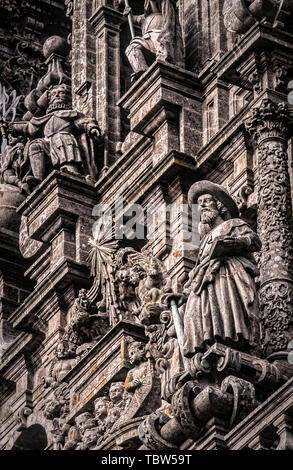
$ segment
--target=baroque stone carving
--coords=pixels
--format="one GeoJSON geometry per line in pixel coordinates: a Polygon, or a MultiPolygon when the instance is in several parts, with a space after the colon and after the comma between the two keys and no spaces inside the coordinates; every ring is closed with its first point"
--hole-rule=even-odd
{"type": "Polygon", "coordinates": [[[138,433],[143,445],[140,449],[155,450],[159,450],[176,448],[189,438],[196,439],[203,433],[205,424],[213,417],[218,417],[226,422],[227,429],[231,428],[251,412],[258,404],[255,398],[255,391],[253,385],[248,381],[231,376],[226,377],[222,382],[220,387],[208,385],[204,387],[196,381],[190,381],[186,375],[186,382],[183,381],[172,397],[172,417],[168,417],[164,413],[158,412],[153,413],[146,418],[139,426],[138,433]]]}
{"type": "MultiPolygon", "coordinates": [[[[146,345],[129,338],[127,342],[127,347],[129,359],[132,368],[130,369],[124,382],[120,381],[111,383],[109,390],[108,395],[99,397],[95,400],[92,412],[85,412],[75,418],[75,425],[68,429],[64,428],[62,432],[65,439],[64,450],[87,450],[99,448],[108,437],[120,428],[118,427],[135,417],[144,415],[150,413],[160,406],[160,394],[159,394],[160,382],[156,374],[152,360],[146,357],[147,353],[146,345]]],[[[60,409],[63,403],[59,403],[59,407],[53,402],[49,408],[49,413],[53,410],[50,416],[56,416],[61,414],[60,409]]]]}
{"type": "Polygon", "coordinates": [[[160,382],[155,370],[152,358],[147,358],[146,345],[140,342],[134,341],[129,339],[128,350],[129,360],[132,367],[128,373],[125,382],[125,388],[127,392],[131,392],[132,396],[128,406],[123,415],[123,420],[128,420],[136,416],[147,414],[159,407],[160,401],[158,394],[160,387],[160,382]]]}
{"type": "Polygon", "coordinates": [[[278,6],[275,0],[225,0],[223,7],[224,24],[228,31],[234,32],[240,34],[245,33],[257,20],[261,20],[263,17],[274,18],[278,10],[278,6]]]}
{"type": "Polygon", "coordinates": [[[55,356],[51,364],[49,374],[47,377],[43,377],[42,381],[45,388],[50,387],[55,388],[59,385],[63,378],[72,368],[76,362],[75,355],[76,357],[76,349],[75,344],[62,340],[57,345],[55,351],[55,356]]]}
{"type": "Polygon", "coordinates": [[[131,10],[128,6],[124,11],[124,15],[131,16],[132,21],[136,24],[141,26],[142,30],[142,37],[134,37],[126,50],[126,55],[134,72],[133,77],[137,77],[147,70],[153,61],[157,58],[183,67],[183,60],[184,54],[181,27],[176,9],[176,0],[167,0],[152,2],[154,1],[146,0],[144,7],[144,15],[132,16],[131,10]]]}
{"type": "Polygon", "coordinates": [[[108,318],[98,313],[96,307],[92,302],[88,295],[88,291],[85,289],[81,289],[77,299],[75,299],[70,320],[65,330],[63,337],[63,341],[79,345],[96,341],[106,333],[109,325],[108,318]]]}
{"type": "Polygon", "coordinates": [[[109,398],[111,402],[111,407],[108,413],[107,420],[107,427],[110,431],[110,432],[118,428],[119,424],[118,420],[124,416],[124,413],[128,406],[131,399],[131,395],[126,391],[124,382],[112,382],[110,386],[109,393],[109,398]]]}
{"type": "Polygon", "coordinates": [[[246,123],[246,128],[258,145],[258,168],[259,173],[258,196],[258,233],[262,243],[262,248],[259,262],[260,270],[260,304],[263,335],[263,343],[264,353],[269,354],[286,349],[291,337],[293,302],[293,236],[292,219],[290,215],[292,211],[288,167],[287,147],[288,127],[289,120],[286,107],[283,103],[277,105],[268,99],[264,99],[259,108],[252,109],[251,117],[246,123]]]}
{"type": "Polygon", "coordinates": [[[19,431],[23,431],[27,426],[27,418],[32,414],[32,410],[30,407],[26,406],[22,408],[16,413],[15,412],[14,418],[17,424],[17,426],[16,430],[19,431]]]}
{"type": "Polygon", "coordinates": [[[65,418],[69,411],[69,390],[67,384],[64,383],[57,386],[54,390],[53,395],[54,393],[54,398],[45,404],[44,410],[43,412],[46,419],[51,420],[58,419],[60,424],[63,418],[65,418]]]}
{"type": "Polygon", "coordinates": [[[92,287],[88,294],[89,298],[96,298],[99,311],[106,314],[109,318],[110,325],[114,325],[122,319],[136,321],[146,325],[154,323],[160,323],[160,314],[168,308],[164,298],[171,289],[164,277],[164,270],[162,263],[145,253],[141,253],[129,247],[119,249],[117,241],[105,237],[98,231],[95,238],[89,240],[91,248],[89,259],[91,266],[91,273],[94,278],[92,287]]]}
{"type": "MultiPolygon", "coordinates": [[[[14,88],[17,92],[17,93],[22,95],[22,100],[32,89],[35,86],[38,79],[45,70],[45,66],[41,59],[41,44],[37,41],[33,42],[29,39],[23,38],[21,41],[17,40],[15,47],[14,55],[2,64],[1,71],[2,78],[8,86],[10,88],[14,88]]],[[[38,25],[41,30],[44,26],[43,23],[39,23],[38,25]]],[[[20,106],[20,110],[23,110],[23,102],[21,101],[20,106]]],[[[15,36],[16,39],[19,36],[15,36]]]]}
{"type": "Polygon", "coordinates": [[[100,129],[96,121],[72,109],[70,79],[63,71],[62,67],[68,47],[62,38],[55,36],[46,41],[43,48],[43,52],[48,61],[48,71],[39,81],[36,88],[30,92],[25,101],[28,111],[21,122],[14,122],[11,126],[11,130],[26,136],[29,140],[27,144],[27,153],[31,168],[30,181],[39,184],[53,167],[76,174],[82,174],[90,178],[95,179],[97,175],[97,163],[95,158],[93,139],[100,143],[102,139],[100,129]]]}
{"type": "Polygon", "coordinates": [[[28,171],[28,166],[24,155],[25,151],[25,138],[21,136],[14,135],[13,133],[9,133],[8,138],[8,145],[6,148],[6,156],[5,160],[0,169],[1,175],[1,183],[6,184],[10,184],[19,188],[22,193],[27,194],[30,192],[29,186],[26,182],[26,171],[28,171]]]}
{"type": "Polygon", "coordinates": [[[238,210],[234,201],[223,187],[206,181],[201,181],[193,185],[189,192],[189,204],[199,202],[201,222],[200,228],[201,240],[197,264],[190,273],[188,282],[185,286],[185,294],[189,294],[184,317],[184,353],[187,357],[191,357],[197,352],[202,351],[217,341],[242,349],[245,346],[256,347],[259,335],[258,311],[258,298],[254,278],[259,274],[252,253],[260,249],[260,242],[258,237],[250,227],[238,217],[238,210]]]}

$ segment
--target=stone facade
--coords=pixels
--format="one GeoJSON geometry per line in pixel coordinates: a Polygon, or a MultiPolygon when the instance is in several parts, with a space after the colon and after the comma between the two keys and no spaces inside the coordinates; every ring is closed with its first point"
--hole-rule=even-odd
{"type": "Polygon", "coordinates": [[[293,77],[292,26],[293,6],[291,0],[161,0],[155,1],[81,0],[20,2],[0,0],[0,122],[1,138],[0,205],[0,450],[292,450],[293,337],[292,114],[288,86],[293,77]]]}

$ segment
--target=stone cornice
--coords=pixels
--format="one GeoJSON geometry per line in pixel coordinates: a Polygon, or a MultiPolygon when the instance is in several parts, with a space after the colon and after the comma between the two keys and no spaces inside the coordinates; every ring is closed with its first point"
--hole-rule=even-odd
{"type": "Polygon", "coordinates": [[[210,64],[199,74],[199,78],[204,86],[207,86],[210,81],[213,81],[215,76],[219,79],[227,79],[231,72],[235,70],[238,65],[252,52],[268,50],[269,51],[273,49],[274,47],[284,49],[293,52],[293,45],[292,34],[264,24],[257,23],[245,34],[241,38],[233,47],[233,49],[229,51],[218,61],[210,64]]]}
{"type": "MultiPolygon", "coordinates": [[[[159,182],[169,182],[175,175],[184,174],[186,177],[186,170],[188,170],[190,177],[194,178],[197,170],[195,160],[193,157],[177,151],[170,151],[157,165],[153,166],[151,159],[149,164],[136,178],[137,184],[130,186],[132,187],[127,186],[127,190],[123,191],[123,186],[129,179],[129,172],[128,176],[124,176],[121,166],[118,170],[121,177],[119,187],[122,188],[121,194],[123,194],[126,204],[128,200],[133,204],[138,202],[142,197],[146,197],[146,194],[150,187],[159,182]]],[[[111,178],[107,178],[107,186],[110,188],[115,181],[117,184],[117,174],[114,173],[111,178]]],[[[114,197],[118,195],[114,191],[112,195],[108,193],[109,197],[110,203],[114,202],[114,197]]],[[[130,167],[125,167],[125,171],[130,169],[130,167]]],[[[99,183],[98,182],[97,187],[100,193],[99,183]]],[[[101,192],[105,191],[104,187],[101,192]]]]}
{"type": "Polygon", "coordinates": [[[37,289],[32,292],[25,300],[21,306],[9,317],[9,323],[15,328],[20,328],[33,311],[44,301],[44,299],[52,290],[57,288],[60,281],[64,282],[67,278],[74,282],[75,277],[79,282],[82,277],[85,285],[90,283],[88,276],[90,275],[87,267],[68,259],[64,259],[62,263],[48,276],[38,284],[37,289]]]}

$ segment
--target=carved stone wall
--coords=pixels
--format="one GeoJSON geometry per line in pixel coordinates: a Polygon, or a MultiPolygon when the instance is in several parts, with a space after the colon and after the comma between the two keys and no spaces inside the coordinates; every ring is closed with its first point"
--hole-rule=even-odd
{"type": "Polygon", "coordinates": [[[287,85],[293,78],[292,31],[292,2],[288,0],[164,0],[157,2],[129,0],[129,8],[121,0],[0,1],[0,140],[1,148],[0,189],[0,448],[6,450],[218,450],[292,450],[292,338],[293,287],[292,166],[288,165],[287,147],[292,135],[292,104],[288,106],[287,85]]]}

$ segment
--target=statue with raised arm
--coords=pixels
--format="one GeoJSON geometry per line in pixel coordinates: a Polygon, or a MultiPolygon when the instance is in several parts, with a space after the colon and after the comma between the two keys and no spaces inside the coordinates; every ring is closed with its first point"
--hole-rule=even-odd
{"type": "Polygon", "coordinates": [[[216,342],[239,349],[255,347],[260,334],[258,316],[259,312],[255,278],[259,274],[257,266],[252,254],[260,250],[261,244],[257,235],[249,225],[239,218],[237,205],[226,190],[222,187],[208,181],[199,181],[192,186],[188,194],[189,204],[198,204],[200,211],[200,232],[201,240],[197,262],[194,268],[190,273],[188,282],[185,286],[185,293],[189,295],[184,316],[184,353],[185,357],[191,357],[198,352],[203,351],[216,342]]]}
{"type": "MultiPolygon", "coordinates": [[[[133,23],[141,26],[142,32],[142,37],[134,37],[126,50],[126,55],[133,70],[132,78],[135,79],[148,69],[151,64],[156,58],[180,66],[184,65],[184,57],[182,35],[176,4],[176,0],[145,0],[144,7],[144,14],[132,17],[133,23]]],[[[124,11],[125,16],[131,14],[131,9],[127,6],[124,11]]]]}

